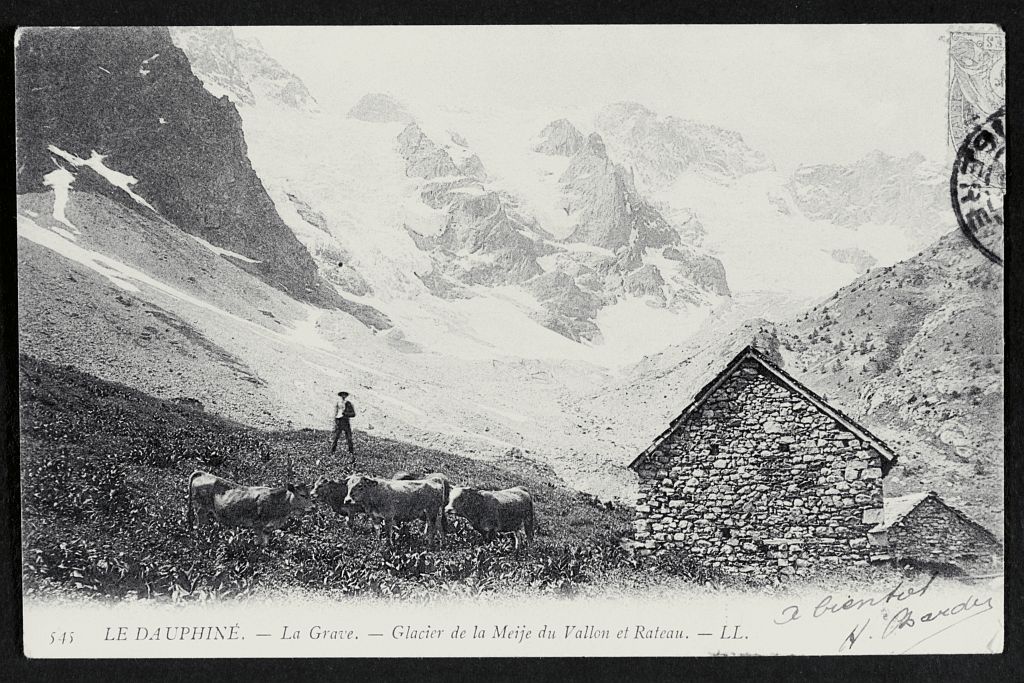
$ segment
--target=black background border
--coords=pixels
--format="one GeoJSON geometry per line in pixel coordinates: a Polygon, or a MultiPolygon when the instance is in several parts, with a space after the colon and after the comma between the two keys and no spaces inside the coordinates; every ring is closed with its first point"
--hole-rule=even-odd
{"type": "MultiPolygon", "coordinates": [[[[1024,680],[1024,660],[1021,656],[1021,535],[1024,528],[1019,501],[1024,493],[1021,462],[1022,423],[1020,389],[1024,382],[1018,356],[1024,332],[1020,266],[1014,257],[1021,239],[1012,228],[1020,228],[1022,157],[1011,152],[1005,245],[1005,502],[1006,548],[1005,647],[1003,655],[675,658],[255,659],[155,660],[27,660],[22,653],[17,366],[17,265],[14,205],[15,172],[13,116],[9,115],[2,177],[4,190],[0,261],[0,541],[0,678],[13,681],[174,680],[180,683],[265,679],[269,680],[348,679],[372,681],[449,679],[538,681],[613,680],[747,680],[864,678],[870,680],[1024,680]]],[[[35,0],[4,9],[0,53],[3,64],[0,81],[7,112],[14,112],[13,43],[15,25],[148,25],[461,24],[890,23],[994,23],[1007,31],[1007,102],[1018,103],[1021,68],[1020,47],[1022,4],[1004,0],[976,1],[860,2],[791,1],[785,2],[602,2],[553,0],[542,5],[513,0],[497,3],[377,0],[357,3],[322,0],[265,1],[201,0],[111,2],[35,0]]],[[[1008,126],[1009,147],[1015,147],[1020,111],[1011,103],[1008,126]]]]}

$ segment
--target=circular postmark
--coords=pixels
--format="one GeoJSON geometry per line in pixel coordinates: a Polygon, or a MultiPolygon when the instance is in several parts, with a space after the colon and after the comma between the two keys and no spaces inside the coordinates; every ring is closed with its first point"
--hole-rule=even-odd
{"type": "Polygon", "coordinates": [[[1003,205],[1006,184],[1005,175],[1006,152],[1005,123],[1005,107],[1002,107],[974,128],[959,147],[950,181],[950,190],[953,209],[960,228],[970,242],[990,260],[998,265],[1002,266],[1004,220],[1003,205]]]}

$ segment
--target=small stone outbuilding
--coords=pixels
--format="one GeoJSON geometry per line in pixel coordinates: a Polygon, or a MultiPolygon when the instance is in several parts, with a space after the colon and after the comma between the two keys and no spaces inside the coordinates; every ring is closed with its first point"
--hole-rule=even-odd
{"type": "Polygon", "coordinates": [[[954,573],[985,574],[1001,567],[1002,547],[995,535],[943,500],[933,491],[885,499],[882,520],[868,532],[875,554],[874,559],[913,563],[952,569],[954,573]]]}
{"type": "Polygon", "coordinates": [[[629,465],[640,477],[635,536],[639,553],[646,555],[681,552],[703,564],[732,573],[750,572],[801,573],[812,567],[868,564],[872,551],[867,534],[882,518],[883,498],[882,481],[897,459],[882,441],[790,376],[763,354],[748,345],[695,395],[691,403],[647,449],[629,465]]]}

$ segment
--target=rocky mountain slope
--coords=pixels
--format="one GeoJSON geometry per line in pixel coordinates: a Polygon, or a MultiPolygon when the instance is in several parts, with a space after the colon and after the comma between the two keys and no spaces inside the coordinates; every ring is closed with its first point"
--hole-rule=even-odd
{"type": "MultiPolygon", "coordinates": [[[[286,222],[311,252],[325,278],[383,312],[409,337],[423,337],[417,322],[399,310],[407,299],[425,294],[437,298],[434,311],[465,307],[459,302],[497,298],[539,326],[578,344],[603,346],[602,318],[614,305],[660,308],[680,317],[699,317],[730,293],[723,267],[713,257],[686,242],[685,227],[671,224],[638,192],[625,168],[608,158],[598,135],[582,146],[555,139],[584,140],[569,121],[557,122],[545,130],[535,152],[523,138],[521,155],[542,169],[546,156],[572,153],[553,185],[560,213],[575,229],[541,220],[515,184],[495,182],[486,157],[449,122],[436,117],[416,118],[405,104],[385,93],[363,95],[341,120],[276,105],[241,105],[253,162],[286,222]]],[[[185,45],[190,54],[202,45],[185,45]]]]}
{"type": "MultiPolygon", "coordinates": [[[[852,229],[866,224],[889,225],[910,237],[919,249],[941,236],[936,226],[948,225],[949,204],[946,169],[928,162],[918,153],[898,159],[878,150],[850,164],[805,164],[780,180],[767,199],[780,214],[795,215],[852,229]]],[[[684,120],[671,116],[663,117],[635,102],[621,102],[604,107],[595,117],[596,128],[603,134],[611,150],[631,168],[642,188],[655,193],[666,188],[689,172],[725,185],[753,174],[772,174],[774,166],[762,153],[749,147],[738,133],[706,124],[684,120]]]]}
{"type": "MultiPolygon", "coordinates": [[[[516,195],[487,188],[487,175],[480,157],[469,150],[435,144],[416,123],[409,124],[398,137],[399,151],[406,163],[406,175],[429,181],[420,190],[424,202],[448,216],[443,230],[437,236],[424,236],[411,232],[419,248],[433,252],[434,272],[468,285],[494,285],[523,284],[542,307],[532,315],[540,324],[572,340],[600,343],[602,338],[597,319],[602,308],[624,299],[641,298],[653,305],[679,307],[709,305],[715,296],[729,296],[724,269],[716,260],[683,243],[679,232],[638,193],[625,169],[609,159],[600,135],[593,134],[582,144],[583,136],[567,121],[561,119],[544,128],[534,152],[569,156],[567,167],[558,180],[562,207],[575,226],[569,235],[558,239],[522,208],[516,195]],[[654,264],[647,252],[672,247],[654,264]],[[456,162],[449,150],[455,151],[462,158],[456,162]]],[[[446,284],[436,292],[445,297],[453,290],[446,284]]]]}
{"type": "Polygon", "coordinates": [[[660,115],[635,102],[622,102],[604,107],[594,118],[611,154],[628,166],[637,187],[668,221],[688,227],[689,243],[703,247],[724,264],[733,291],[767,290],[811,293],[825,297],[875,264],[888,265],[912,256],[956,226],[948,205],[946,171],[916,154],[897,159],[876,151],[851,164],[807,164],[790,173],[780,173],[762,153],[749,147],[738,133],[710,125],[660,115]]]}
{"type": "MultiPolygon", "coordinates": [[[[500,307],[512,306],[542,327],[596,350],[601,358],[620,356],[609,349],[629,345],[609,332],[614,320],[630,319],[666,326],[676,317],[681,329],[691,331],[730,294],[771,290],[798,299],[829,294],[875,264],[887,265],[915,253],[942,232],[904,224],[934,189],[931,175],[875,165],[840,175],[840,186],[829,186],[831,175],[804,170],[788,178],[774,172],[772,162],[733,131],[654,112],[631,101],[609,105],[596,114],[592,136],[568,118],[557,118],[528,131],[507,129],[499,119],[470,117],[456,111],[417,111],[390,94],[368,93],[356,99],[343,118],[311,115],[278,102],[240,103],[252,160],[286,222],[310,251],[324,276],[344,291],[364,297],[411,337],[422,337],[413,321],[401,321],[401,301],[424,291],[445,303],[501,298],[500,307]],[[858,222],[802,199],[822,195],[865,197],[858,222]],[[897,217],[873,208],[894,195],[877,191],[899,178],[897,217]],[[565,283],[564,295],[552,295],[554,281],[565,283]]],[[[198,64],[217,64],[218,49],[199,40],[182,44],[198,64]]],[[[223,82],[242,69],[225,64],[223,82]]]]}
{"type": "Polygon", "coordinates": [[[334,288],[319,278],[314,260],[279,216],[250,163],[239,115],[229,99],[213,97],[193,74],[189,61],[164,28],[91,28],[86,30],[32,29],[21,32],[16,54],[18,76],[16,86],[18,193],[37,192],[53,187],[65,195],[68,187],[104,194],[134,211],[153,214],[213,244],[243,255],[235,264],[256,274],[298,299],[335,307],[342,303],[334,288]]]}
{"type": "Polygon", "coordinates": [[[1002,272],[968,244],[959,232],[945,236],[918,255],[892,266],[873,269],[819,304],[781,324],[756,318],[738,326],[708,327],[685,342],[647,358],[578,405],[580,419],[593,426],[608,425],[634,455],[647,445],[745,344],[752,343],[781,364],[790,374],[887,441],[900,458],[885,482],[886,496],[933,490],[1001,536],[1002,532],[1003,402],[1002,272]]]}
{"type": "Polygon", "coordinates": [[[887,492],[896,495],[922,490],[936,490],[955,505],[961,505],[994,531],[1001,529],[1003,446],[1003,272],[970,246],[960,233],[954,231],[911,259],[883,268],[874,269],[780,329],[780,341],[791,370],[841,408],[864,419],[900,453],[900,466],[887,481],[887,492]]]}
{"type": "MultiPolygon", "coordinates": [[[[402,301],[425,293],[438,299],[433,310],[466,307],[459,302],[499,298],[501,307],[514,307],[540,328],[580,344],[607,348],[603,318],[618,318],[650,307],[696,321],[730,293],[724,269],[716,259],[689,242],[691,224],[669,222],[637,189],[625,168],[608,157],[598,135],[589,143],[569,120],[557,120],[531,139],[505,141],[527,164],[543,172],[546,157],[561,155],[564,166],[550,184],[555,204],[538,214],[524,187],[493,175],[489,161],[451,119],[420,113],[388,93],[367,93],[358,98],[340,121],[335,114],[321,116],[284,102],[245,96],[270,77],[245,68],[241,61],[257,61],[246,51],[230,47],[240,41],[207,29],[175,30],[174,38],[196,64],[196,74],[216,92],[222,87],[240,107],[253,163],[286,222],[313,256],[325,279],[382,311],[407,336],[423,338],[416,321],[403,320],[402,301]]],[[[498,130],[482,133],[485,139],[503,135],[498,130]]]]}
{"type": "Polygon", "coordinates": [[[435,267],[463,283],[488,285],[522,283],[543,272],[536,259],[546,251],[542,242],[546,234],[527,217],[518,212],[512,196],[485,188],[486,173],[478,156],[471,154],[457,164],[448,151],[429,138],[416,123],[410,123],[398,137],[398,151],[406,163],[406,175],[424,180],[420,193],[421,199],[431,208],[445,213],[446,219],[443,230],[436,236],[423,236],[413,231],[414,240],[421,249],[433,251],[435,267]]]}
{"type": "Polygon", "coordinates": [[[229,27],[170,27],[172,40],[188,55],[193,73],[202,80],[208,90],[226,95],[236,103],[252,106],[261,101],[270,101],[308,111],[317,111],[318,105],[302,81],[271,57],[257,40],[238,37],[229,27]]]}
{"type": "Polygon", "coordinates": [[[565,209],[570,215],[577,214],[576,227],[567,240],[615,250],[628,246],[656,248],[675,245],[680,241],[679,236],[662,216],[639,196],[630,176],[621,165],[615,164],[609,157],[603,140],[599,134],[591,133],[586,142],[571,158],[570,165],[560,179],[567,199],[565,209]]]}

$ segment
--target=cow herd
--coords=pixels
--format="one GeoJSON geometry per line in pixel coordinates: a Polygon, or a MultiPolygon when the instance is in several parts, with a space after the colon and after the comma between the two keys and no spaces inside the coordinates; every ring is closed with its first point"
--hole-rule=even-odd
{"type": "Polygon", "coordinates": [[[345,518],[345,526],[351,528],[355,515],[363,515],[381,522],[381,533],[386,543],[391,544],[395,523],[423,520],[425,540],[432,545],[444,541],[448,530],[447,511],[464,518],[488,543],[499,533],[513,533],[516,550],[520,547],[522,533],[525,543],[533,541],[535,526],[533,499],[527,490],[519,486],[501,490],[486,490],[456,486],[443,473],[414,474],[400,470],[390,480],[359,474],[339,480],[320,477],[311,490],[304,483],[285,487],[245,486],[198,469],[188,478],[187,524],[191,531],[197,519],[201,525],[214,519],[223,526],[252,528],[257,531],[260,546],[266,545],[269,531],[283,527],[289,519],[299,517],[319,502],[345,518]]]}

